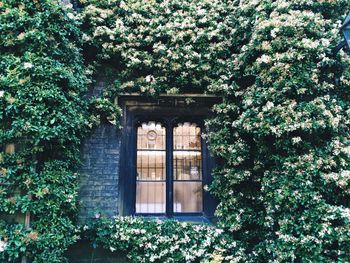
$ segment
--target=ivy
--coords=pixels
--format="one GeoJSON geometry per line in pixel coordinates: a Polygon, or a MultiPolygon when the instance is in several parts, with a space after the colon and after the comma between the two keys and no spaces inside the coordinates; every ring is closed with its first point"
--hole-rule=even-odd
{"type": "Polygon", "coordinates": [[[0,260],[11,261],[27,256],[35,262],[64,262],[63,252],[82,235],[108,249],[125,250],[133,261],[141,261],[146,254],[144,261],[170,260],[169,250],[161,244],[154,249],[144,245],[162,240],[170,242],[175,235],[184,240],[172,255],[177,262],[203,260],[249,262],[347,262],[350,257],[350,238],[348,228],[350,217],[349,173],[350,59],[342,52],[336,56],[330,51],[340,40],[339,28],[341,15],[350,7],[348,1],[289,1],[285,0],[243,1],[230,0],[220,1],[136,0],[80,1],[78,12],[55,1],[25,1],[1,0],[0,5],[0,146],[4,151],[0,156],[0,212],[12,215],[31,213],[35,220],[29,229],[19,224],[2,223],[0,229],[0,260]],[[120,110],[113,105],[112,99],[122,92],[138,92],[144,95],[191,93],[213,93],[224,99],[213,107],[214,117],[206,121],[209,131],[205,136],[220,164],[216,170],[214,183],[208,188],[221,200],[216,213],[225,235],[211,227],[171,222],[162,223],[130,218],[98,219],[79,234],[76,223],[78,176],[75,172],[79,166],[79,145],[86,132],[100,122],[108,120],[118,125],[120,110]],[[86,96],[88,86],[99,77],[107,78],[109,85],[100,99],[86,96]],[[207,235],[213,235],[209,246],[204,245],[207,235]],[[139,244],[140,232],[147,243],[139,244]],[[15,151],[4,150],[15,143],[15,151]],[[100,76],[101,71],[109,73],[100,76]]]}
{"type": "Polygon", "coordinates": [[[93,221],[88,225],[82,226],[81,230],[86,238],[90,239],[92,243],[111,251],[117,251],[127,253],[128,258],[134,262],[217,262],[233,260],[232,252],[235,251],[239,254],[239,249],[236,243],[222,230],[209,225],[191,223],[167,220],[163,221],[159,220],[149,220],[138,217],[115,217],[114,219],[98,218],[93,221]]]}
{"type": "Polygon", "coordinates": [[[78,238],[74,234],[76,229],[75,216],[77,212],[77,176],[74,172],[78,166],[80,140],[92,124],[87,102],[82,98],[88,84],[80,48],[81,36],[78,22],[71,18],[72,10],[68,10],[57,1],[19,1],[5,0],[0,3],[0,57],[0,149],[5,150],[6,146],[14,144],[14,151],[8,151],[0,155],[0,190],[0,211],[21,219],[29,212],[32,220],[30,228],[23,227],[20,220],[1,225],[1,234],[2,250],[0,254],[1,261],[12,261],[20,259],[25,256],[34,262],[64,262],[63,252],[78,238]]]}
{"type": "MultiPolygon", "coordinates": [[[[296,1],[252,1],[246,4],[237,4],[237,11],[255,14],[248,20],[251,25],[246,34],[237,38],[242,44],[241,49],[232,55],[233,63],[232,82],[224,95],[224,102],[213,108],[217,116],[206,123],[212,129],[208,136],[212,151],[224,160],[218,169],[211,190],[222,200],[216,212],[222,219],[222,224],[228,228],[238,240],[243,241],[247,256],[251,261],[302,262],[346,262],[349,258],[350,239],[348,230],[349,214],[349,134],[349,83],[348,78],[349,58],[343,53],[335,57],[330,51],[339,41],[338,29],[341,15],[349,6],[347,1],[324,2],[296,1]],[[340,84],[336,85],[335,78],[341,78],[340,84]]],[[[236,16],[237,33],[246,28],[243,21],[248,18],[236,16]]]]}
{"type": "Polygon", "coordinates": [[[215,117],[206,121],[210,131],[206,136],[210,143],[210,148],[220,161],[211,190],[221,200],[217,212],[222,227],[231,233],[241,244],[246,254],[245,261],[260,262],[309,262],[346,261],[349,257],[349,238],[347,227],[349,220],[349,190],[348,186],[349,162],[349,59],[342,53],[335,57],[330,50],[340,41],[339,27],[341,15],[349,6],[347,1],[194,1],[136,1],[85,2],[82,14],[84,45],[98,51],[93,59],[102,65],[115,65],[116,88],[113,93],[138,91],[150,95],[184,92],[210,92],[223,97],[223,101],[213,107],[215,117]]]}

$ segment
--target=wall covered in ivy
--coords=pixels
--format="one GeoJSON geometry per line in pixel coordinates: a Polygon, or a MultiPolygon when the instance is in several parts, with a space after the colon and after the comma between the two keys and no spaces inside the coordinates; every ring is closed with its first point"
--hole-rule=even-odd
{"type": "Polygon", "coordinates": [[[78,145],[82,134],[86,132],[89,124],[86,104],[81,97],[86,89],[85,69],[79,47],[81,36],[78,23],[69,18],[64,8],[56,3],[48,1],[0,1],[0,88],[1,92],[0,103],[0,147],[4,150],[7,144],[15,143],[15,152],[1,153],[0,162],[0,204],[1,212],[5,214],[19,214],[19,218],[29,212],[34,219],[31,228],[27,229],[21,224],[2,224],[0,232],[2,248],[0,254],[0,261],[12,261],[26,255],[30,258],[34,257],[39,262],[58,262],[62,260],[62,253],[78,238],[75,234],[74,216],[77,206],[77,174],[73,173],[79,156],[78,145]]]}
{"type": "Polygon", "coordinates": [[[0,230],[0,260],[11,261],[25,256],[37,262],[64,262],[63,252],[79,238],[84,237],[112,251],[123,250],[136,262],[141,258],[146,262],[170,260],[171,255],[163,246],[141,247],[137,239],[153,240],[161,237],[169,241],[174,234],[172,227],[182,233],[176,262],[203,260],[250,262],[346,262],[350,259],[350,174],[349,161],[350,89],[349,59],[342,51],[336,56],[330,51],[341,39],[338,29],[349,5],[347,0],[297,1],[180,0],[76,1],[66,8],[56,1],[26,1],[1,0],[0,8],[0,145],[3,149],[0,158],[0,213],[5,214],[30,214],[33,222],[30,228],[14,223],[2,223],[0,230]],[[216,233],[215,229],[171,223],[160,224],[122,218],[111,221],[97,218],[90,226],[78,226],[76,222],[79,156],[80,142],[90,129],[106,119],[117,122],[120,112],[113,104],[113,98],[122,92],[139,92],[145,96],[156,96],[160,93],[176,94],[189,92],[210,93],[223,97],[223,101],[213,107],[215,117],[206,122],[208,129],[206,136],[212,152],[221,161],[209,190],[221,200],[216,212],[221,230],[203,245],[203,233],[216,233]],[[107,87],[100,98],[84,96],[93,83],[103,71],[107,87]],[[11,144],[15,144],[15,152],[5,150],[11,144]],[[193,247],[194,242],[201,247],[200,251],[193,247]]]}

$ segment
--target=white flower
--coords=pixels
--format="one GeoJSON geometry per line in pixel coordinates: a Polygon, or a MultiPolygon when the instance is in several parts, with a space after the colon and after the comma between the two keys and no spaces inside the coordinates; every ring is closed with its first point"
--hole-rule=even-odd
{"type": "Polygon", "coordinates": [[[292,139],[292,143],[295,144],[300,143],[298,142],[302,141],[301,137],[297,136],[299,137],[293,137],[292,139]]]}
{"type": "Polygon", "coordinates": [[[247,106],[249,106],[253,104],[253,100],[249,98],[244,101],[247,106]]]}
{"type": "Polygon", "coordinates": [[[274,103],[269,101],[268,101],[264,107],[263,106],[262,111],[267,111],[274,107],[274,103]]]}
{"type": "Polygon", "coordinates": [[[111,247],[110,246],[110,251],[113,252],[116,250],[115,248],[111,247]]]}
{"type": "Polygon", "coordinates": [[[29,62],[25,62],[24,65],[24,69],[32,68],[33,66],[33,64],[29,62]]]}
{"type": "Polygon", "coordinates": [[[0,240],[0,252],[3,252],[5,249],[7,245],[7,242],[5,241],[0,240]]]}
{"type": "Polygon", "coordinates": [[[265,55],[265,54],[261,56],[258,60],[258,62],[265,63],[266,63],[266,64],[271,62],[271,57],[267,55],[265,55]]]}
{"type": "Polygon", "coordinates": [[[271,36],[272,38],[276,38],[278,31],[279,33],[279,28],[273,28],[275,29],[271,30],[271,36]]]}
{"type": "Polygon", "coordinates": [[[214,231],[218,234],[222,234],[223,232],[223,230],[221,229],[217,229],[214,231]]]}
{"type": "Polygon", "coordinates": [[[72,195],[68,195],[67,202],[70,203],[73,199],[74,196],[72,195]]]}
{"type": "Polygon", "coordinates": [[[0,98],[4,96],[4,91],[2,90],[0,90],[0,98]]]}
{"type": "Polygon", "coordinates": [[[146,82],[150,82],[154,81],[154,77],[150,75],[147,75],[145,78],[146,82]]]}
{"type": "Polygon", "coordinates": [[[67,13],[68,18],[70,19],[74,19],[75,17],[73,13],[67,13]]]}
{"type": "Polygon", "coordinates": [[[197,12],[198,15],[201,16],[205,15],[206,14],[206,10],[204,9],[199,9],[197,12]]]}

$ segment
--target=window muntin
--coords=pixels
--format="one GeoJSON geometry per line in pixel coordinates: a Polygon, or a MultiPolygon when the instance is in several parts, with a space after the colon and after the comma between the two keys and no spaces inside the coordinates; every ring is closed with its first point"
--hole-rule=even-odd
{"type": "Polygon", "coordinates": [[[144,123],[137,130],[137,166],[136,189],[136,213],[165,213],[166,205],[166,160],[166,148],[165,137],[166,129],[159,123],[150,122],[144,123]]]}
{"type": "Polygon", "coordinates": [[[202,164],[201,141],[201,132],[199,127],[195,124],[187,122],[178,124],[174,129],[173,134],[174,147],[173,152],[173,164],[174,186],[174,212],[181,213],[202,212],[203,209],[202,204],[203,197],[202,196],[202,164]]]}
{"type": "Polygon", "coordinates": [[[136,199],[135,210],[136,214],[145,214],[188,213],[201,213],[203,210],[203,195],[202,190],[203,186],[202,171],[202,158],[201,129],[195,124],[187,122],[179,124],[170,131],[165,128],[159,123],[152,121],[140,125],[137,129],[137,165],[136,188],[136,199]],[[170,138],[171,144],[167,141],[166,135],[170,138]],[[173,193],[171,197],[169,190],[173,193]],[[171,149],[168,145],[172,145],[171,149]]]}

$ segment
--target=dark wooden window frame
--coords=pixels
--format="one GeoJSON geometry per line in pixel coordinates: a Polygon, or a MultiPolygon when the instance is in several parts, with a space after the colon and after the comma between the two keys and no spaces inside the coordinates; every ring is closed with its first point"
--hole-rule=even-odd
{"type": "MultiPolygon", "coordinates": [[[[155,217],[174,218],[182,220],[206,221],[214,219],[214,213],[217,203],[216,199],[207,192],[203,190],[203,212],[199,213],[173,213],[173,129],[178,123],[185,122],[190,122],[195,123],[204,131],[204,121],[210,114],[210,109],[213,104],[218,101],[218,98],[210,96],[199,97],[193,96],[194,103],[189,105],[185,101],[186,96],[161,96],[157,99],[150,98],[134,95],[127,95],[119,97],[118,102],[122,109],[123,113],[122,123],[123,127],[122,132],[121,154],[120,159],[119,184],[120,188],[119,195],[119,214],[124,215],[135,215],[155,217]],[[137,147],[137,128],[143,122],[149,121],[154,121],[162,123],[166,129],[166,214],[135,214],[136,186],[136,169],[137,147]]],[[[215,160],[210,155],[205,140],[201,139],[203,186],[211,184],[212,178],[211,171],[215,164],[215,160]]]]}

